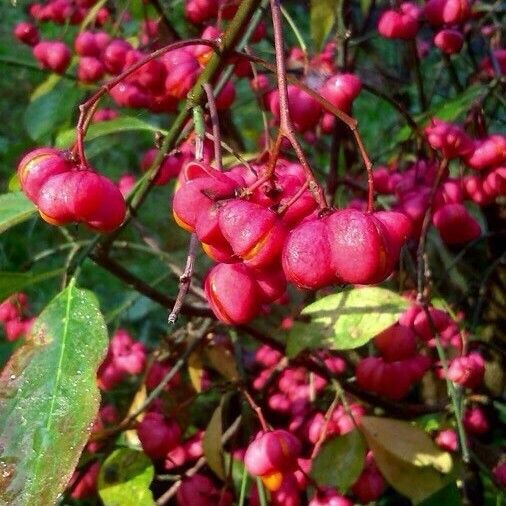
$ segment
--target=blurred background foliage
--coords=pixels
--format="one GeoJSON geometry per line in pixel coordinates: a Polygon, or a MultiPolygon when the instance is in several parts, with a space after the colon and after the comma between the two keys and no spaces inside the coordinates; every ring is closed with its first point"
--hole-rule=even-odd
{"type": "MultiPolygon", "coordinates": [[[[10,1],[3,0],[0,5],[0,190],[4,192],[16,187],[12,178],[17,162],[24,151],[37,145],[54,144],[62,134],[75,124],[78,103],[94,88],[76,83],[72,68],[60,78],[39,69],[28,48],[14,41],[11,32],[15,22],[26,18],[27,0],[10,1]]],[[[456,91],[443,60],[433,51],[421,61],[421,71],[431,107],[426,115],[419,115],[416,88],[410,76],[412,61],[405,43],[378,38],[374,27],[378,10],[373,8],[370,18],[364,16],[371,6],[368,0],[352,3],[351,15],[356,25],[363,28],[349,43],[349,51],[355,54],[355,71],[370,86],[387,92],[390,97],[402,103],[420,123],[433,115],[450,120],[464,121],[473,104],[480,103],[488,122],[489,131],[504,131],[505,117],[504,98],[497,87],[489,82],[464,83],[476,55],[484,55],[484,49],[478,41],[467,53],[452,61],[464,91],[456,91]]],[[[477,305],[493,324],[487,331],[488,335],[497,331],[505,314],[504,271],[497,268],[484,286],[485,259],[497,258],[502,254],[499,242],[494,239],[471,246],[464,260],[448,249],[434,235],[431,239],[430,255],[436,272],[445,273],[434,281],[442,296],[449,302],[456,302],[471,310],[477,305]]],[[[69,262],[77,252],[70,245],[63,229],[49,226],[34,216],[26,225],[16,227],[2,236],[0,248],[0,271],[49,271],[69,262]]],[[[166,313],[154,303],[132,291],[105,271],[86,260],[83,265],[79,283],[96,291],[110,323],[133,324],[141,338],[156,340],[165,330],[166,313]]],[[[415,155],[409,129],[392,104],[364,89],[354,104],[354,113],[366,146],[375,164],[413,160],[415,155]]],[[[97,169],[116,180],[124,172],[138,173],[139,160],[143,152],[154,145],[153,132],[135,130],[106,135],[86,143],[90,159],[97,169]]],[[[169,186],[155,188],[141,212],[140,219],[178,264],[183,265],[188,237],[173,222],[169,207],[173,187],[169,186]]],[[[155,255],[125,247],[118,247],[115,256],[127,267],[146,281],[159,284],[160,289],[172,296],[177,292],[177,279],[164,268],[164,260],[155,255]]],[[[246,82],[238,82],[238,93],[229,118],[241,134],[247,153],[255,152],[262,127],[262,116],[246,82]]],[[[324,7],[325,2],[285,1],[284,5],[313,53],[326,29],[339,32],[338,20],[330,19],[326,25],[315,24],[307,14],[311,3],[314,10],[324,7]]],[[[56,277],[28,289],[35,312],[57,291],[60,281],[56,277]]],[[[330,162],[330,138],[317,140],[316,146],[306,146],[317,171],[325,174],[330,162]]],[[[172,23],[183,36],[195,35],[183,20],[183,2],[164,0],[162,4],[172,23]]],[[[143,17],[142,2],[131,1],[128,7],[133,19],[117,28],[125,36],[135,39],[139,22],[143,17]]],[[[170,127],[170,117],[137,110],[126,110],[123,114],[162,128],[170,127]]],[[[78,27],[54,25],[46,22],[42,27],[44,37],[72,40],[78,27]]],[[[350,173],[345,154],[341,152],[339,174],[362,178],[362,170],[350,173]]],[[[260,56],[273,60],[272,44],[267,40],[254,48],[260,56]]],[[[492,209],[488,226],[503,227],[504,217],[499,209],[492,209]]],[[[121,235],[122,243],[139,243],[139,231],[128,230],[121,235]]],[[[78,241],[89,241],[93,235],[77,225],[72,232],[78,241]]],[[[285,37],[289,47],[298,44],[294,33],[286,26],[285,37]]],[[[115,0],[109,3],[115,12],[121,12],[126,3],[121,0],[115,0]]],[[[350,195],[345,190],[338,192],[337,204],[345,204],[350,195]]],[[[202,256],[198,263],[200,277],[210,263],[202,256]]],[[[478,324],[479,314],[474,320],[474,327],[478,324]]]]}

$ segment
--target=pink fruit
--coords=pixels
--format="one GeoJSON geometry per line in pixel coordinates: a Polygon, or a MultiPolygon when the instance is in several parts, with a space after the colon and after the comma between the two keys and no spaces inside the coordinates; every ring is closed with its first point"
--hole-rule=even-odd
{"type": "Polygon", "coordinates": [[[324,220],[315,218],[304,221],[290,232],[284,246],[282,257],[283,270],[288,281],[301,288],[317,289],[332,283],[335,279],[331,263],[331,249],[328,228],[324,220]]]}
{"type": "Polygon", "coordinates": [[[490,136],[480,141],[476,141],[474,151],[465,159],[465,163],[474,169],[480,170],[492,166],[497,166],[503,164],[506,160],[506,136],[502,135],[490,135],[490,136]]]}
{"type": "Polygon", "coordinates": [[[140,108],[146,108],[151,105],[152,101],[149,95],[143,91],[140,87],[135,84],[123,82],[112,88],[109,92],[111,97],[119,106],[139,109],[140,108]]]}
{"type": "Polygon", "coordinates": [[[132,49],[131,45],[122,39],[115,39],[110,42],[104,50],[102,56],[103,63],[108,72],[114,75],[121,73],[124,69],[126,61],[126,54],[132,49]]]}
{"type": "Polygon", "coordinates": [[[181,430],[175,421],[171,419],[166,419],[162,414],[155,412],[147,412],[137,428],[137,434],[142,445],[144,452],[152,458],[157,459],[162,458],[180,442],[181,430]]]}
{"type": "Polygon", "coordinates": [[[353,506],[353,504],[350,500],[343,496],[339,494],[336,490],[331,487],[323,487],[322,489],[316,492],[314,496],[310,501],[308,506],[353,506]]]}
{"type": "Polygon", "coordinates": [[[501,487],[505,488],[506,486],[506,462],[500,462],[493,468],[492,473],[495,480],[501,487]]]}
{"type": "Polygon", "coordinates": [[[490,429],[490,425],[488,420],[483,410],[479,406],[475,406],[466,409],[464,413],[463,420],[464,426],[467,431],[471,434],[476,435],[481,435],[487,433],[490,429]]]}
{"type": "Polygon", "coordinates": [[[70,171],[72,166],[66,153],[56,149],[44,147],[33,150],[26,154],[19,163],[17,168],[17,172],[21,187],[24,192],[31,201],[37,204],[39,193],[43,184],[52,176],[70,171]]]}
{"type": "Polygon", "coordinates": [[[401,248],[412,235],[412,226],[410,221],[405,214],[395,211],[381,211],[373,213],[373,217],[380,222],[383,227],[378,230],[384,233],[383,241],[386,250],[387,258],[385,268],[383,272],[379,274],[379,278],[387,277],[392,271],[399,258],[401,248]]]}
{"type": "Polygon", "coordinates": [[[418,31],[418,26],[419,8],[415,5],[409,2],[405,2],[399,5],[398,10],[386,10],[381,16],[378,23],[378,31],[383,37],[395,39],[402,39],[407,40],[415,38],[418,31]]]}
{"type": "Polygon", "coordinates": [[[71,492],[70,494],[73,499],[87,499],[97,494],[97,484],[100,467],[100,462],[94,462],[83,472],[75,472],[72,479],[71,492]]]}
{"type": "Polygon", "coordinates": [[[412,384],[412,378],[410,372],[405,366],[404,361],[386,362],[381,357],[368,357],[361,360],[357,366],[356,373],[357,383],[363,388],[394,400],[399,400],[406,396],[410,389],[412,384]]]}
{"type": "MultiPolygon", "coordinates": [[[[288,85],[288,104],[292,121],[296,129],[302,132],[314,128],[320,119],[321,111],[321,106],[315,99],[302,90],[293,85],[288,85]]],[[[269,106],[271,111],[279,122],[279,95],[276,90],[272,95],[269,106]]]]}
{"type": "Polygon", "coordinates": [[[200,66],[197,60],[191,50],[183,48],[167,53],[162,60],[166,68],[166,72],[167,76],[165,82],[165,89],[168,94],[178,99],[183,99],[188,93],[197,80],[200,70],[200,66]]]}
{"type": "Polygon", "coordinates": [[[471,216],[463,205],[459,204],[447,204],[438,209],[433,216],[433,223],[438,230],[443,241],[447,244],[462,244],[473,240],[477,238],[481,235],[481,228],[477,221],[471,216]]]}
{"type": "Polygon", "coordinates": [[[441,120],[437,118],[433,118],[429,124],[425,127],[424,132],[431,147],[442,152],[443,156],[448,159],[453,159],[459,157],[464,157],[470,155],[475,150],[474,143],[466,133],[457,125],[441,120]]]}
{"type": "Polygon", "coordinates": [[[331,251],[331,262],[336,278],[344,283],[363,284],[377,283],[386,277],[389,265],[388,256],[389,252],[385,243],[386,233],[379,220],[375,220],[373,216],[353,209],[346,209],[335,212],[327,218],[331,251]]]}
{"type": "Polygon", "coordinates": [[[196,474],[192,476],[183,479],[182,483],[177,492],[176,498],[178,506],[231,506],[233,499],[229,491],[223,491],[214,486],[209,478],[200,474],[196,474]]]}
{"type": "Polygon", "coordinates": [[[333,75],[326,81],[320,89],[321,95],[339,109],[346,112],[350,111],[353,100],[359,95],[362,86],[360,79],[353,74],[347,73],[333,75]]]}
{"type": "Polygon", "coordinates": [[[74,41],[74,48],[77,54],[80,56],[98,57],[100,54],[101,48],[100,48],[95,34],[91,32],[87,31],[83,31],[78,34],[74,41]]]}
{"type": "Polygon", "coordinates": [[[98,58],[90,56],[82,56],[79,60],[77,71],[77,77],[79,81],[86,83],[91,83],[95,82],[99,80],[103,77],[105,73],[105,69],[102,63],[98,58]]]}
{"type": "Polygon", "coordinates": [[[218,319],[228,324],[242,324],[251,320],[259,312],[260,298],[258,286],[253,276],[248,268],[243,264],[218,264],[211,269],[206,278],[204,287],[208,301],[214,313],[218,319]]]}
{"type": "Polygon", "coordinates": [[[287,281],[282,269],[281,269],[279,265],[275,265],[263,270],[254,270],[252,273],[258,286],[258,292],[262,302],[267,303],[267,304],[275,301],[281,297],[286,291],[287,281]]]}
{"type": "Polygon", "coordinates": [[[26,336],[30,331],[34,320],[24,320],[18,317],[9,320],[4,323],[4,330],[7,340],[12,342],[16,340],[22,336],[26,336]]]}
{"type": "Polygon", "coordinates": [[[474,202],[479,205],[486,205],[493,201],[493,197],[489,193],[484,190],[483,185],[483,180],[481,175],[469,175],[462,178],[462,185],[465,198],[470,200],[474,202]]]}
{"type": "Polygon", "coordinates": [[[113,335],[109,344],[115,365],[120,369],[129,374],[140,374],[144,369],[146,358],[146,351],[143,344],[138,341],[134,341],[127,331],[118,328],[113,335]]]}
{"type": "Polygon", "coordinates": [[[257,204],[238,199],[232,199],[224,204],[219,211],[219,225],[223,235],[230,245],[235,254],[243,260],[246,265],[257,268],[263,267],[273,263],[280,256],[286,234],[286,229],[277,215],[271,211],[257,204]]]}
{"type": "Polygon", "coordinates": [[[407,327],[399,325],[393,325],[375,337],[374,340],[375,345],[378,349],[386,361],[391,362],[401,360],[412,357],[416,352],[416,337],[412,330],[407,327]]]}
{"type": "Polygon", "coordinates": [[[480,354],[475,352],[468,355],[455,358],[449,364],[448,369],[447,378],[455,383],[459,384],[466,388],[477,388],[482,382],[484,377],[485,369],[484,361],[480,354]]]}
{"type": "Polygon", "coordinates": [[[185,6],[185,15],[188,20],[195,24],[200,24],[208,19],[213,17],[217,14],[219,6],[219,0],[187,0],[185,6]]]}
{"type": "Polygon", "coordinates": [[[130,192],[136,184],[136,180],[135,176],[131,174],[125,173],[120,178],[117,183],[117,185],[123,197],[126,197],[130,192]]]}
{"type": "Polygon", "coordinates": [[[72,195],[75,190],[73,186],[73,172],[66,172],[54,175],[45,181],[42,186],[38,195],[37,204],[40,215],[47,222],[54,225],[60,225],[68,223],[76,219],[72,207],[72,195]]]}
{"type": "Polygon", "coordinates": [[[365,504],[376,500],[382,495],[386,487],[385,481],[383,477],[376,467],[375,465],[374,467],[365,469],[361,474],[358,479],[352,487],[352,492],[359,500],[361,502],[365,504]]]}
{"type": "Polygon", "coordinates": [[[435,438],[435,442],[442,450],[450,452],[455,452],[458,447],[458,441],[456,432],[452,429],[445,429],[440,431],[439,431],[435,438]]]}
{"type": "Polygon", "coordinates": [[[486,176],[483,182],[483,190],[490,199],[493,199],[499,196],[502,196],[506,194],[506,166],[501,167],[497,167],[491,170],[486,176]]]}
{"type": "Polygon", "coordinates": [[[63,74],[69,66],[71,58],[71,53],[69,48],[64,43],[57,41],[41,41],[33,47],[33,53],[35,57],[39,62],[43,68],[49,69],[58,74],[63,74]]]}
{"type": "Polygon", "coordinates": [[[424,11],[425,16],[431,25],[438,26],[445,24],[451,25],[460,23],[465,20],[466,20],[470,12],[470,7],[467,0],[430,0],[426,3],[424,11]]]}
{"type": "Polygon", "coordinates": [[[436,34],[434,38],[434,45],[440,49],[443,53],[448,54],[454,54],[459,52],[462,48],[464,42],[464,38],[461,32],[457,30],[451,29],[443,29],[436,34]]]}
{"type": "Polygon", "coordinates": [[[225,84],[221,91],[216,97],[216,106],[218,110],[226,110],[230,108],[235,100],[236,94],[235,88],[233,82],[229,80],[225,84]]]}
{"type": "Polygon", "coordinates": [[[421,380],[427,371],[431,368],[432,364],[432,360],[428,357],[424,355],[418,354],[413,357],[403,360],[403,365],[408,372],[411,378],[412,382],[417,382],[421,380]]]}
{"type": "Polygon", "coordinates": [[[17,40],[30,46],[36,45],[39,41],[39,34],[37,28],[32,23],[26,22],[19,22],[14,29],[14,35],[17,40]]]}
{"type": "Polygon", "coordinates": [[[195,231],[196,222],[198,215],[205,210],[212,206],[214,200],[220,199],[232,196],[236,186],[235,182],[224,174],[214,170],[211,174],[211,177],[201,177],[188,181],[178,188],[174,196],[173,205],[173,214],[177,224],[183,228],[191,232],[195,231]]]}
{"type": "Polygon", "coordinates": [[[126,205],[123,197],[117,186],[105,177],[90,170],[82,170],[72,173],[71,192],[71,209],[76,220],[86,223],[89,227],[104,232],[111,231],[119,227],[123,221],[126,213],[126,205]]]}
{"type": "Polygon", "coordinates": [[[275,472],[286,472],[294,469],[297,463],[297,459],[301,450],[301,445],[297,438],[289,432],[284,430],[276,430],[267,432],[260,432],[252,443],[248,446],[244,459],[245,466],[249,473],[255,476],[264,476],[269,475],[275,472]]]}
{"type": "MultiPolygon", "coordinates": [[[[166,155],[163,159],[157,174],[153,182],[155,185],[160,186],[164,185],[172,179],[177,177],[181,169],[182,164],[184,160],[181,154],[175,154],[171,155],[166,155]]],[[[158,152],[156,149],[152,148],[144,154],[140,162],[140,169],[145,172],[150,168],[154,161],[158,152]]]]}

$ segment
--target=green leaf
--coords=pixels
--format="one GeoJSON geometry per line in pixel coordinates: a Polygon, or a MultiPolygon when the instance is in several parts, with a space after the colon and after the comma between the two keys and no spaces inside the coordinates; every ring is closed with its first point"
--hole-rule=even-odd
{"type": "Polygon", "coordinates": [[[0,483],[0,503],[12,506],[51,505],[55,503],[70,479],[89,435],[90,429],[99,407],[99,393],[96,383],[96,372],[105,354],[107,343],[106,328],[94,294],[86,290],[77,289],[73,280],[70,285],[53,299],[36,320],[26,343],[14,353],[0,376],[0,465],[2,472],[0,483]]]}
{"type": "Polygon", "coordinates": [[[7,186],[7,190],[10,192],[17,192],[21,190],[21,185],[17,174],[16,172],[11,175],[11,176],[8,181],[7,186]]]}
{"type": "Polygon", "coordinates": [[[336,12],[337,0],[311,0],[310,13],[310,30],[312,39],[317,49],[321,49],[332,29],[336,20],[336,12]]]}
{"type": "MultiPolygon", "coordinates": [[[[86,140],[89,141],[104,136],[121,132],[136,131],[160,132],[165,135],[167,132],[155,125],[149,123],[138,118],[123,116],[112,120],[91,124],[86,135],[86,140]]],[[[56,140],[56,146],[64,148],[69,147],[75,140],[75,129],[72,128],[59,133],[56,140]]]]}
{"type": "Polygon", "coordinates": [[[362,436],[359,431],[354,430],[344,435],[330,439],[323,444],[319,452],[313,461],[311,469],[311,476],[319,485],[335,487],[342,493],[346,493],[349,488],[356,480],[362,471],[364,464],[366,447],[362,436]]]}
{"type": "Polygon", "coordinates": [[[217,476],[223,480],[226,480],[226,474],[224,466],[222,442],[221,441],[223,433],[223,413],[231,397],[231,393],[228,393],[221,398],[219,406],[215,410],[205,431],[203,439],[203,451],[209,467],[217,476]]]}
{"type": "Polygon", "coordinates": [[[2,233],[11,227],[28,219],[37,212],[37,210],[33,203],[25,196],[23,192],[12,192],[10,193],[0,195],[0,233],[2,233]]]}
{"type": "Polygon", "coordinates": [[[396,322],[400,314],[404,311],[408,304],[406,300],[394,292],[380,287],[361,287],[357,288],[349,288],[339,293],[322,298],[306,307],[301,314],[310,317],[310,323],[301,323],[293,326],[288,335],[286,350],[289,357],[294,357],[302,350],[308,348],[351,349],[364,345],[376,335],[396,322]]]}
{"type": "Polygon", "coordinates": [[[98,491],[101,499],[105,506],[150,506],[155,504],[152,493],[149,487],[154,477],[154,467],[150,459],[143,452],[127,448],[120,448],[111,453],[102,465],[100,471],[98,481],[98,491]]]}
{"type": "Polygon", "coordinates": [[[48,93],[59,83],[62,78],[60,74],[51,73],[42,83],[37,86],[30,96],[30,102],[32,102],[48,93]]]}
{"type": "Polygon", "coordinates": [[[24,126],[26,131],[33,140],[37,141],[51,134],[71,116],[84,92],[73,83],[62,81],[59,85],[49,92],[39,97],[28,105],[25,111],[24,118],[24,126]]]}
{"type": "Polygon", "coordinates": [[[0,300],[3,300],[16,292],[24,290],[29,287],[36,284],[58,276],[64,272],[63,268],[42,272],[29,272],[25,273],[9,272],[0,272],[0,300]]]}

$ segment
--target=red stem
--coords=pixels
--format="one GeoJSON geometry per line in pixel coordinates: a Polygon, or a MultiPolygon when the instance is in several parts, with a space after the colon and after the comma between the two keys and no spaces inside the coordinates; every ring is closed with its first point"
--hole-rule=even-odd
{"type": "Polygon", "coordinates": [[[256,403],[247,390],[243,390],[243,393],[245,397],[252,409],[256,414],[259,420],[262,427],[262,430],[266,431],[270,430],[265,419],[263,415],[262,409],[256,403]]]}
{"type": "MultiPolygon", "coordinates": [[[[328,207],[323,190],[315,178],[300,144],[296,136],[290,116],[287,85],[282,26],[282,20],[279,0],[270,0],[275,46],[277,84],[279,96],[280,120],[280,127],[278,139],[276,140],[275,151],[276,158],[280,146],[282,137],[286,137],[292,146],[304,170],[314,197],[321,209],[325,209],[328,207]]],[[[275,166],[271,158],[269,165],[269,169],[265,175],[259,180],[261,184],[271,177],[275,166]]]]}
{"type": "MultiPolygon", "coordinates": [[[[367,172],[368,176],[368,189],[369,191],[368,206],[372,211],[373,207],[374,189],[372,174],[372,163],[368,155],[357,127],[357,121],[353,118],[335,106],[299,80],[291,76],[287,76],[285,80],[302,90],[320,103],[320,105],[330,112],[346,125],[353,134],[354,139],[367,172]]],[[[256,63],[269,70],[277,75],[278,73],[277,67],[256,56],[241,52],[236,52],[235,54],[247,59],[252,62],[256,63]]]]}

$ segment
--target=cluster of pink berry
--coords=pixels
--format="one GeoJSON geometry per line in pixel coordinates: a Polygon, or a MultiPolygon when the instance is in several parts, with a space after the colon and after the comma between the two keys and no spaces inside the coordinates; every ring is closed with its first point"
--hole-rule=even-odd
{"type": "MultiPolygon", "coordinates": [[[[212,49],[206,45],[193,45],[172,51],[149,61],[110,90],[110,96],[120,107],[135,108],[145,108],[157,113],[175,111],[180,100],[185,98],[212,54],[212,49]]],[[[75,38],[73,44],[77,62],[76,74],[79,81],[86,83],[95,83],[108,76],[116,76],[141,60],[150,53],[150,44],[155,44],[158,32],[156,20],[147,19],[141,25],[140,40],[146,43],[145,49],[136,48],[129,42],[121,38],[112,38],[106,31],[81,31],[75,38]]],[[[42,67],[60,74],[67,70],[72,61],[72,51],[64,41],[41,40],[36,26],[29,22],[21,22],[14,28],[14,35],[20,41],[33,47],[33,54],[42,67]]],[[[75,5],[71,0],[49,0],[42,4],[33,4],[28,13],[37,21],[50,21],[61,23],[63,19],[72,24],[78,24],[94,1],[77,1],[75,5]]],[[[216,98],[217,109],[228,109],[234,100],[235,92],[233,83],[229,79],[216,98]]],[[[221,35],[221,31],[212,26],[203,29],[202,39],[217,40],[221,35]]],[[[265,26],[260,22],[252,37],[252,42],[257,42],[265,35],[265,26]]],[[[236,73],[239,77],[251,74],[251,68],[248,62],[242,62],[242,73],[238,64],[236,73]]],[[[102,7],[95,19],[95,26],[101,26],[108,11],[102,7]]]]}
{"type": "MultiPolygon", "coordinates": [[[[499,134],[491,135],[483,139],[472,140],[458,125],[434,118],[424,130],[428,143],[448,160],[460,159],[474,173],[460,177],[451,177],[448,169],[443,175],[432,204],[432,222],[439,232],[444,242],[448,244],[463,244],[479,237],[482,231],[479,224],[464,205],[465,199],[482,206],[494,202],[496,198],[506,194],[506,137],[499,134]]],[[[395,196],[397,200],[393,207],[410,218],[415,238],[419,235],[427,208],[431,200],[431,191],[437,172],[436,166],[427,160],[419,159],[401,172],[395,167],[377,167],[374,172],[375,190],[381,194],[395,196]]]]}
{"type": "MultiPolygon", "coordinates": [[[[304,191],[295,201],[280,214],[274,211],[290,200],[305,183],[305,175],[301,165],[279,160],[272,180],[254,190],[250,199],[233,198],[236,189],[254,185],[258,178],[244,166],[235,167],[223,174],[204,163],[188,163],[179,176],[179,186],[173,199],[173,213],[177,223],[186,230],[196,233],[207,254],[218,263],[208,274],[205,283],[206,296],[215,314],[224,323],[245,323],[258,314],[262,305],[274,302],[284,294],[287,280],[302,288],[317,289],[335,282],[366,284],[378,283],[390,275],[398,258],[401,247],[410,233],[409,221],[402,213],[391,212],[366,213],[351,209],[332,211],[321,216],[314,211],[315,203],[309,190],[304,191]]],[[[257,168],[259,178],[266,167],[260,164],[257,168]]]]}
{"type": "MultiPolygon", "coordinates": [[[[310,484],[308,477],[311,467],[311,458],[301,458],[304,448],[300,440],[290,432],[280,429],[268,431],[260,431],[246,449],[243,458],[246,469],[251,475],[259,477],[270,494],[270,503],[274,506],[301,506],[300,492],[306,490],[310,484]]],[[[354,498],[364,504],[378,499],[386,488],[386,484],[374,461],[372,453],[368,452],[364,468],[356,481],[351,488],[354,498]]],[[[354,502],[349,498],[340,494],[333,487],[318,487],[308,503],[312,506],[351,506],[354,502]]],[[[258,504],[256,489],[252,489],[250,493],[250,504],[258,504]]]]}
{"type": "Polygon", "coordinates": [[[3,327],[5,335],[8,341],[15,341],[20,337],[29,333],[34,319],[26,316],[28,306],[26,294],[19,292],[14,294],[7,299],[0,303],[0,323],[3,327]]]}
{"type": "MultiPolygon", "coordinates": [[[[30,22],[19,22],[14,29],[14,35],[19,41],[32,47],[34,56],[43,68],[47,69],[60,74],[64,73],[70,64],[72,55],[69,47],[63,42],[56,40],[40,40],[39,32],[36,26],[30,22]]],[[[82,22],[92,7],[96,4],[96,0],[48,0],[40,3],[34,3],[29,6],[28,13],[36,22],[52,22],[58,24],[66,24],[77,25],[82,22]]],[[[110,15],[107,7],[101,7],[95,14],[95,24],[99,26],[104,24],[110,15]]],[[[109,35],[102,33],[106,37],[105,44],[109,39],[109,35]]]]}
{"type": "Polygon", "coordinates": [[[425,19],[436,32],[433,41],[435,46],[439,48],[443,53],[450,54],[458,53],[464,44],[463,25],[471,15],[471,6],[467,0],[429,0],[422,8],[412,2],[403,2],[395,9],[385,10],[378,21],[378,31],[380,35],[387,38],[408,40],[415,38],[421,26],[421,22],[425,19]]]}
{"type": "Polygon", "coordinates": [[[462,334],[456,321],[447,312],[432,307],[425,311],[418,304],[412,304],[400,317],[398,323],[388,328],[374,338],[374,343],[380,355],[361,359],[356,368],[357,383],[365,389],[379,394],[388,398],[398,400],[404,398],[413,387],[433,365],[437,377],[446,378],[465,388],[474,389],[482,385],[485,370],[483,357],[475,351],[462,356],[462,334]],[[446,348],[451,359],[446,373],[441,364],[434,363],[426,353],[428,349],[436,347],[436,334],[440,340],[441,345],[446,348]]]}
{"type": "Polygon", "coordinates": [[[144,346],[141,342],[133,340],[128,332],[123,329],[118,329],[113,335],[110,340],[107,354],[98,371],[98,381],[99,387],[103,390],[109,390],[113,388],[123,381],[126,376],[140,374],[144,369],[146,358],[146,351],[144,346]]]}
{"type": "Polygon", "coordinates": [[[79,222],[84,223],[93,230],[103,232],[113,231],[124,221],[126,210],[125,201],[117,186],[107,178],[97,173],[90,168],[78,166],[73,160],[70,154],[53,148],[45,147],[31,151],[23,157],[18,166],[17,172],[21,187],[26,195],[37,207],[42,218],[49,223],[55,225],[61,225],[72,222],[79,222]]]}
{"type": "MultiPolygon", "coordinates": [[[[468,0],[428,0],[423,7],[411,2],[401,2],[396,8],[385,10],[379,18],[377,28],[380,35],[384,38],[406,40],[415,40],[419,34],[424,22],[434,31],[432,42],[442,53],[449,55],[459,53],[464,45],[465,36],[473,29],[469,22],[481,16],[481,12],[473,7],[473,3],[468,0]]],[[[492,50],[499,69],[502,74],[506,73],[506,50],[500,48],[492,50]]],[[[495,71],[488,56],[480,62],[480,69],[486,77],[493,77],[495,71]]],[[[424,56],[428,51],[430,44],[426,41],[421,39],[417,41],[418,56],[424,56]]],[[[482,28],[483,36],[492,36],[497,29],[490,23],[482,28]]]]}

